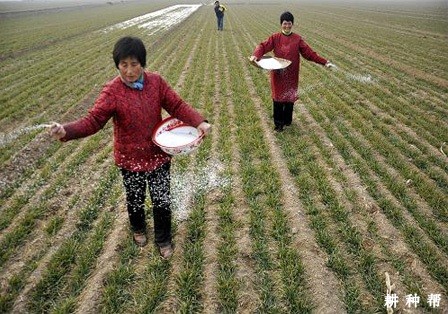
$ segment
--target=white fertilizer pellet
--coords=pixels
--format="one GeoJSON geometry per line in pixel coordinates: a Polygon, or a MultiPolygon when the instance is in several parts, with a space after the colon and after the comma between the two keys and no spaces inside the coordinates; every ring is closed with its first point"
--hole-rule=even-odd
{"type": "Polygon", "coordinates": [[[214,190],[226,187],[231,184],[231,179],[223,175],[223,166],[217,161],[210,159],[207,165],[198,168],[194,173],[188,172],[172,171],[171,181],[172,210],[174,219],[178,221],[183,221],[187,219],[190,214],[193,204],[194,195],[200,192],[210,193],[214,190]]]}
{"type": "Polygon", "coordinates": [[[101,30],[101,32],[107,33],[114,30],[121,29],[126,29],[135,26],[146,29],[149,33],[147,34],[152,34],[156,32],[170,28],[184,20],[199,8],[201,4],[195,5],[176,5],[172,6],[140,16],[134,18],[108,27],[101,30]]]}
{"type": "Polygon", "coordinates": [[[5,146],[13,141],[20,136],[27,133],[40,129],[48,128],[52,126],[49,124],[41,124],[39,125],[38,125],[27,127],[20,129],[19,129],[8,134],[1,134],[0,132],[0,148],[5,146]]]}
{"type": "Polygon", "coordinates": [[[347,78],[357,81],[361,83],[365,83],[367,84],[372,83],[374,82],[373,78],[369,75],[351,74],[346,74],[347,76],[347,78]]]}
{"type": "Polygon", "coordinates": [[[191,143],[198,138],[198,130],[193,127],[187,126],[179,127],[170,131],[164,132],[157,135],[156,139],[159,144],[166,147],[178,147],[186,145],[191,143]]]}
{"type": "Polygon", "coordinates": [[[257,63],[259,66],[265,69],[269,70],[273,70],[280,69],[284,68],[284,64],[273,58],[266,58],[264,59],[260,59],[257,63]]]}

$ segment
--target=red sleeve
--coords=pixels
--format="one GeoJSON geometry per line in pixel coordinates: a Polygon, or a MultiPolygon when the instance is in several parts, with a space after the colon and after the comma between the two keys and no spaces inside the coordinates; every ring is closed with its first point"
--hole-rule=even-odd
{"type": "Polygon", "coordinates": [[[310,61],[312,61],[319,64],[325,65],[327,61],[326,59],[318,55],[301,37],[299,45],[299,51],[302,56],[306,59],[310,61]]]}
{"type": "Polygon", "coordinates": [[[253,53],[254,56],[258,59],[259,59],[265,54],[273,50],[274,48],[274,36],[272,35],[264,41],[259,44],[255,49],[253,53]]]}
{"type": "Polygon", "coordinates": [[[107,91],[107,86],[102,91],[99,96],[96,100],[94,105],[89,111],[87,115],[75,121],[73,121],[63,125],[64,129],[66,133],[65,137],[60,140],[62,141],[67,141],[80,138],[86,137],[95,133],[102,129],[109,119],[113,116],[114,112],[114,103],[112,95],[107,91]]]}
{"type": "Polygon", "coordinates": [[[172,116],[192,126],[196,127],[205,120],[203,116],[196,110],[182,99],[169,85],[162,77],[159,77],[160,81],[160,91],[161,106],[172,116]]]}

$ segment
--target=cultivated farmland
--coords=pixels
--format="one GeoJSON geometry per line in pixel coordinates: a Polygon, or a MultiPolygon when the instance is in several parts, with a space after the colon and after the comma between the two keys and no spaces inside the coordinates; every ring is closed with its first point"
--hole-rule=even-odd
{"type": "MultiPolygon", "coordinates": [[[[218,32],[212,5],[200,5],[184,16],[181,7],[155,14],[177,3],[169,1],[138,1],[3,14],[0,18],[0,107],[0,312],[27,313],[173,313],[386,313],[385,296],[398,296],[395,311],[415,313],[443,313],[448,310],[448,11],[446,5],[307,4],[292,2],[274,3],[228,2],[223,32],[218,32]],[[51,121],[66,122],[84,115],[103,85],[117,74],[110,54],[116,40],[123,35],[141,36],[148,49],[148,69],[162,74],[181,96],[207,116],[214,130],[195,154],[174,158],[172,173],[173,210],[175,217],[175,254],[170,261],[162,261],[152,244],[140,249],[133,243],[129,228],[121,177],[113,163],[111,123],[92,137],[62,144],[50,139],[42,125],[51,121]],[[279,29],[279,16],[287,7],[295,16],[295,28],[317,52],[339,66],[334,72],[302,59],[300,98],[295,104],[293,124],[281,133],[274,133],[268,73],[250,65],[247,60],[257,44],[279,29]],[[149,13],[153,14],[146,26],[128,21],[149,13]],[[421,297],[418,304],[410,302],[408,295],[421,297]],[[170,15],[166,21],[155,20],[170,15]]],[[[151,202],[147,201],[147,219],[151,231],[151,202]]]]}

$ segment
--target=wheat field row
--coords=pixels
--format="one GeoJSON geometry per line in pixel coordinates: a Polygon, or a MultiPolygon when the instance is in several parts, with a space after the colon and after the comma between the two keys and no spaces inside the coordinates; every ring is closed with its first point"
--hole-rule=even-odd
{"type": "MultiPolygon", "coordinates": [[[[393,292],[400,298],[395,310],[416,313],[441,313],[448,309],[448,104],[448,19],[447,7],[376,4],[228,2],[223,31],[218,33],[212,5],[202,5],[186,19],[151,31],[137,26],[103,31],[112,25],[177,4],[170,1],[131,1],[118,4],[4,15],[0,21],[0,63],[2,67],[0,103],[0,313],[324,313],[386,313],[385,296],[393,292]],[[161,260],[153,244],[140,249],[134,244],[128,222],[121,176],[112,159],[112,123],[90,138],[64,143],[54,142],[40,125],[52,121],[67,122],[84,115],[103,85],[117,74],[110,54],[115,41],[123,35],[141,36],[148,50],[147,70],[159,72],[183,98],[205,115],[214,128],[196,153],[173,158],[172,179],[175,254],[170,261],[161,260]],[[257,44],[279,29],[279,16],[286,8],[295,14],[295,28],[318,53],[338,65],[334,72],[302,59],[299,95],[292,125],[281,133],[274,133],[268,73],[252,66],[246,61],[257,44]],[[420,296],[417,306],[406,304],[408,294],[420,296]],[[428,302],[435,296],[441,296],[439,305],[428,302]]],[[[152,230],[151,203],[147,200],[147,222],[152,230]]]]}

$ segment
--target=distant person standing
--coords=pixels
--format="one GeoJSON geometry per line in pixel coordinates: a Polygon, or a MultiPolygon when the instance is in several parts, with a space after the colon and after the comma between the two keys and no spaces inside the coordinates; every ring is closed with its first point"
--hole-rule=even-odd
{"type": "Polygon", "coordinates": [[[214,4],[214,9],[217,19],[218,30],[223,30],[224,13],[226,9],[227,8],[223,5],[221,5],[219,1],[215,1],[214,4]]]}
{"type": "Polygon", "coordinates": [[[288,126],[292,123],[293,109],[293,104],[298,98],[298,87],[299,81],[300,59],[301,56],[310,61],[323,65],[328,68],[332,68],[336,66],[316,53],[312,49],[299,34],[293,33],[292,29],[294,22],[294,16],[289,12],[284,12],[280,17],[281,31],[273,34],[267,39],[258,45],[250,58],[251,62],[259,61],[262,56],[270,51],[274,52],[275,57],[286,59],[292,62],[287,68],[270,72],[271,82],[271,92],[273,100],[273,115],[275,127],[275,131],[282,132],[285,125],[288,126]]]}

